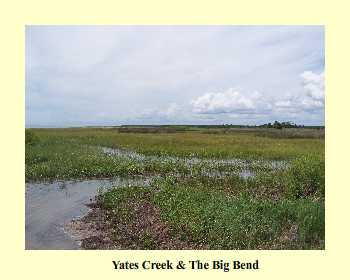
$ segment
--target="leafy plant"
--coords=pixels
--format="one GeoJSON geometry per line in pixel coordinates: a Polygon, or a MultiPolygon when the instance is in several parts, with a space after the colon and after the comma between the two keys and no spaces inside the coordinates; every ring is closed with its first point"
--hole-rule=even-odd
{"type": "Polygon", "coordinates": [[[286,174],[286,180],[287,192],[291,198],[295,198],[316,197],[320,198],[324,197],[325,193],[325,163],[324,158],[316,155],[309,155],[300,157],[292,162],[286,174]]]}

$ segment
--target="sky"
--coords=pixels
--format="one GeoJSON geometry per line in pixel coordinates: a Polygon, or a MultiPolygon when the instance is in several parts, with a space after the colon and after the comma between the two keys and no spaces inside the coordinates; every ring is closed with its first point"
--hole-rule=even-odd
{"type": "Polygon", "coordinates": [[[224,26],[26,26],[26,66],[25,105],[26,127],[59,127],[97,125],[158,124],[260,124],[276,121],[291,121],[298,124],[313,125],[324,125],[325,98],[324,87],[324,26],[238,26],[228,25],[224,26]]]}

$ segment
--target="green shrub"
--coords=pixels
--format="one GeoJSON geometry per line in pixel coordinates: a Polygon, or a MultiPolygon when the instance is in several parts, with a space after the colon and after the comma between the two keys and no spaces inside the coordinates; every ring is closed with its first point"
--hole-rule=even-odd
{"type": "Polygon", "coordinates": [[[138,200],[143,198],[149,190],[148,188],[136,186],[131,186],[127,187],[118,187],[112,188],[108,191],[98,196],[97,199],[100,205],[105,209],[114,209],[121,205],[122,203],[126,202],[131,199],[138,200]]]}
{"type": "Polygon", "coordinates": [[[287,171],[286,177],[286,181],[287,193],[289,197],[294,198],[315,197],[320,198],[324,198],[325,190],[325,162],[323,157],[315,155],[301,157],[293,161],[290,167],[287,171]]]}

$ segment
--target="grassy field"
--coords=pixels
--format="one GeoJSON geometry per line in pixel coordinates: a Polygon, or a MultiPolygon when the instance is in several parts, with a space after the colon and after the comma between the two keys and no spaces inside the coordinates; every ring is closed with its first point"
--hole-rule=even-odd
{"type": "MultiPolygon", "coordinates": [[[[187,128],[152,129],[146,133],[144,128],[125,129],[111,128],[31,129],[26,131],[26,181],[40,181],[97,178],[121,176],[146,176],[151,178],[149,187],[136,186],[125,188],[116,187],[96,197],[96,206],[108,225],[102,228],[108,232],[109,239],[121,248],[142,249],[184,249],[188,248],[209,249],[324,249],[324,200],[325,194],[324,175],[324,132],[311,129],[229,129],[187,128]],[[106,153],[102,147],[115,148],[117,152],[113,154],[106,153]],[[252,172],[253,176],[243,177],[242,172],[252,172]]],[[[104,248],[104,244],[86,241],[83,248],[104,248]]]]}

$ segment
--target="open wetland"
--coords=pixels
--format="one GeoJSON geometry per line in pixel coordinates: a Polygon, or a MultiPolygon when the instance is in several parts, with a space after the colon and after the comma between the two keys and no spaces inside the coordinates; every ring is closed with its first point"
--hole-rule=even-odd
{"type": "Polygon", "coordinates": [[[302,128],[291,136],[290,130],[285,138],[282,130],[276,134],[274,129],[255,132],[240,130],[221,133],[219,128],[210,134],[210,129],[199,129],[179,131],[152,131],[148,133],[112,128],[68,128],[64,129],[27,129],[26,134],[25,238],[26,249],[324,249],[324,196],[325,192],[324,177],[324,138],[315,136],[308,129],[304,135],[302,128]]]}

